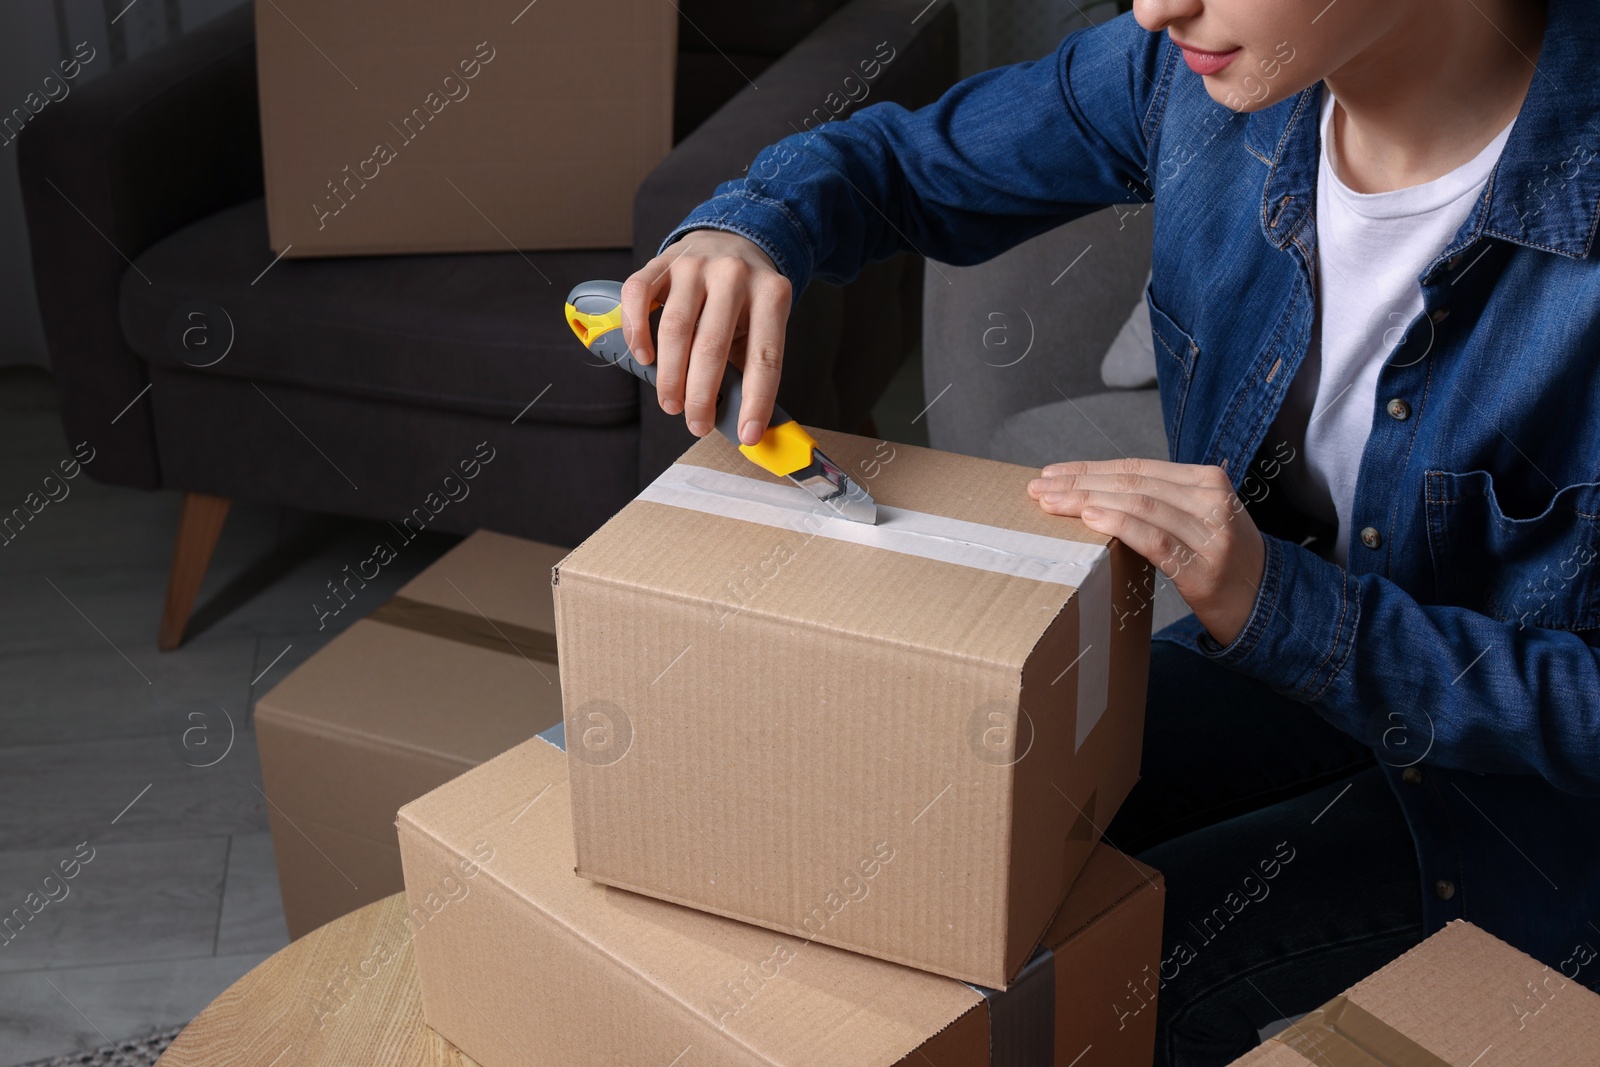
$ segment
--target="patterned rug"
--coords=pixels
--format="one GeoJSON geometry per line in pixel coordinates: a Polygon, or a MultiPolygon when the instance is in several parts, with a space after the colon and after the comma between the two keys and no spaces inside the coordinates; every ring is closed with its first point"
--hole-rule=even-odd
{"type": "Polygon", "coordinates": [[[175,1027],[139,1037],[128,1039],[92,1050],[74,1053],[26,1064],[22,1067],[152,1067],[183,1028],[175,1027]]]}

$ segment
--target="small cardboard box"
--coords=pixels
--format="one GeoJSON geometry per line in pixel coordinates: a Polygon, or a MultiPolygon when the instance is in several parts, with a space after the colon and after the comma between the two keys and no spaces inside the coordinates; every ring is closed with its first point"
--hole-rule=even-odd
{"type": "Polygon", "coordinates": [[[1600,997],[1560,971],[1540,963],[1467,922],[1457,919],[1393,962],[1234,1062],[1239,1067],[1494,1067],[1596,1064],[1600,1059],[1600,997]]]}
{"type": "Polygon", "coordinates": [[[450,3],[278,0],[256,4],[256,39],[267,214],[271,248],[288,256],[630,247],[633,197],[641,181],[671,150],[678,14],[674,5],[653,0],[552,0],[504,4],[467,0],[450,3]]]}
{"type": "Polygon", "coordinates": [[[579,874],[594,880],[982,985],[1003,989],[1028,959],[1098,837],[1138,776],[1149,647],[1149,616],[1132,603],[1145,561],[1074,520],[1044,515],[1025,492],[1033,469],[820,431],[821,448],[873,494],[881,508],[878,526],[850,522],[750,462],[719,435],[708,435],[558,566],[555,595],[579,874]]]}
{"type": "Polygon", "coordinates": [[[1159,874],[1099,845],[1046,936],[1046,951],[1011,991],[990,996],[965,984],[587,881],[574,874],[566,757],[543,739],[535,738],[401,809],[398,821],[417,967],[426,1021],[483,1067],[584,1067],[625,1063],[685,1067],[994,1067],[1006,1066],[1147,1067],[1154,1051],[1154,1003],[1129,1001],[1131,982],[1158,963],[1164,893],[1159,874]]]}
{"type": "Polygon", "coordinates": [[[284,910],[291,938],[403,888],[393,813],[402,805],[561,720],[549,578],[565,549],[481,531],[463,541],[384,603],[324,647],[256,702],[255,725],[284,910]]]}

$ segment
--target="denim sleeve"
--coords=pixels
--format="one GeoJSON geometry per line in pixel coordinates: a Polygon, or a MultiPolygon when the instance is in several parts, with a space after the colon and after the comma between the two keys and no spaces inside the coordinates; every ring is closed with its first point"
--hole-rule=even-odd
{"type": "Polygon", "coordinates": [[[907,250],[957,266],[981,262],[1072,219],[1106,205],[1148,200],[1147,157],[1171,60],[1165,35],[1146,32],[1129,15],[1068,35],[1050,57],[980,72],[948,89],[936,102],[914,111],[892,102],[872,104],[844,119],[787,137],[760,151],[743,178],[724,182],[662,242],[663,249],[692,229],[711,228],[739,232],[763,248],[791,283],[796,299],[814,275],[843,285],[868,264],[907,250]]]}
{"type": "Polygon", "coordinates": [[[1372,747],[1389,765],[1407,766],[1422,759],[1444,767],[1482,773],[1538,775],[1565,793],[1600,795],[1600,651],[1574,632],[1524,627],[1460,607],[1421,604],[1392,581],[1374,574],[1354,575],[1294,543],[1263,534],[1267,551],[1263,581],[1246,627],[1226,646],[1219,645],[1191,615],[1160,634],[1260,681],[1282,694],[1311,704],[1329,722],[1372,747]]]}

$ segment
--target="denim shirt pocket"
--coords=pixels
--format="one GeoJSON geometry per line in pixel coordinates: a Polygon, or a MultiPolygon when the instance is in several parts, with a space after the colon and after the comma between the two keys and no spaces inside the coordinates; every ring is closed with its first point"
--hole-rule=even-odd
{"type": "Polygon", "coordinates": [[[1189,333],[1160,308],[1153,296],[1153,281],[1146,286],[1145,295],[1150,315],[1160,398],[1170,455],[1176,457],[1185,404],[1200,348],[1189,333]]]}
{"type": "Polygon", "coordinates": [[[1573,484],[1557,490],[1537,516],[1512,518],[1504,514],[1495,492],[1492,474],[1484,470],[1455,473],[1430,469],[1425,472],[1426,519],[1437,601],[1479,611],[1499,620],[1529,627],[1576,631],[1600,628],[1600,578],[1596,577],[1600,554],[1600,482],[1573,484]]]}

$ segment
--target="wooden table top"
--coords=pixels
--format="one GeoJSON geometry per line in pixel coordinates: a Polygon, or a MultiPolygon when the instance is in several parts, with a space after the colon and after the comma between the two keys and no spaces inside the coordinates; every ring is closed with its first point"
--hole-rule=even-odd
{"type": "Polygon", "coordinates": [[[425,1025],[403,895],[396,894],[351,913],[300,938],[258,965],[226,990],[184,1029],[158,1062],[163,1067],[476,1067],[474,1062],[425,1025]]]}

